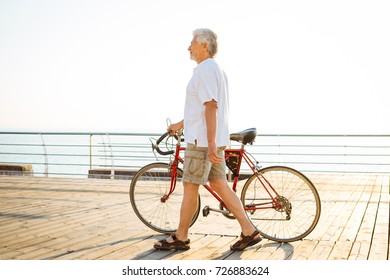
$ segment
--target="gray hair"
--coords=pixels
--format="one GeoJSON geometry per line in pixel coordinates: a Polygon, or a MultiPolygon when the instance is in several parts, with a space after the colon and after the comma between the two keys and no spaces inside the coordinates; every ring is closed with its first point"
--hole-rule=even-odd
{"type": "Polygon", "coordinates": [[[213,57],[217,54],[218,50],[217,34],[211,30],[209,29],[204,28],[200,28],[193,31],[193,35],[198,43],[206,43],[208,46],[208,51],[212,58],[213,57]]]}

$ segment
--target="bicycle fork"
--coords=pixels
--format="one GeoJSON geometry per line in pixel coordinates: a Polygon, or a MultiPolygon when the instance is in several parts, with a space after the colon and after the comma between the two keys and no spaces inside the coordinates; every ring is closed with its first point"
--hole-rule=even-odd
{"type": "Polygon", "coordinates": [[[172,162],[174,163],[170,164],[169,170],[171,174],[171,178],[170,183],[171,181],[169,192],[161,197],[160,201],[163,203],[164,203],[168,200],[170,196],[174,191],[176,187],[177,177],[177,170],[178,166],[177,162],[172,162]]]}

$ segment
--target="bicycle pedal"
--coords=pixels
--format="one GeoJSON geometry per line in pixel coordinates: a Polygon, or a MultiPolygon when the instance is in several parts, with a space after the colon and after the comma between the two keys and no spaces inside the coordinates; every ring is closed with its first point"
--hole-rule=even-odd
{"type": "Polygon", "coordinates": [[[203,211],[203,216],[206,217],[209,215],[210,211],[210,210],[209,206],[206,206],[204,207],[202,213],[203,211]]]}

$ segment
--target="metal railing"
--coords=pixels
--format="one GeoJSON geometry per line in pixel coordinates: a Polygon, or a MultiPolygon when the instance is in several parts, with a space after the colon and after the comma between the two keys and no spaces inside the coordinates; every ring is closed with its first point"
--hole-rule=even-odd
{"type": "MultiPolygon", "coordinates": [[[[32,165],[32,171],[26,175],[42,176],[112,178],[127,178],[141,167],[156,160],[163,161],[168,161],[170,157],[155,156],[152,152],[149,137],[157,138],[161,134],[151,133],[53,133],[15,132],[0,132],[0,167],[6,165],[32,165]]],[[[262,166],[279,165],[284,165],[292,167],[303,172],[371,173],[390,173],[390,135],[346,135],[272,134],[265,134],[257,136],[255,144],[247,146],[247,150],[259,161],[262,166]]],[[[0,169],[0,174],[12,174],[13,171],[5,171],[0,169]]],[[[233,147],[238,144],[232,143],[233,147]]]]}

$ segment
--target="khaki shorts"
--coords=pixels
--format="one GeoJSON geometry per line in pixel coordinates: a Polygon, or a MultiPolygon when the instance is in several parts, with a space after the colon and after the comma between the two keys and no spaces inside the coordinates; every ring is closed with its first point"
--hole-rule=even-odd
{"type": "MultiPolygon", "coordinates": [[[[220,164],[212,164],[209,160],[207,155],[208,151],[208,147],[199,147],[195,145],[191,144],[187,144],[184,157],[183,176],[183,182],[202,185],[206,184],[210,179],[226,179],[226,164],[224,159],[220,164]]],[[[224,151],[225,147],[218,147],[218,155],[224,158],[224,151]]]]}

